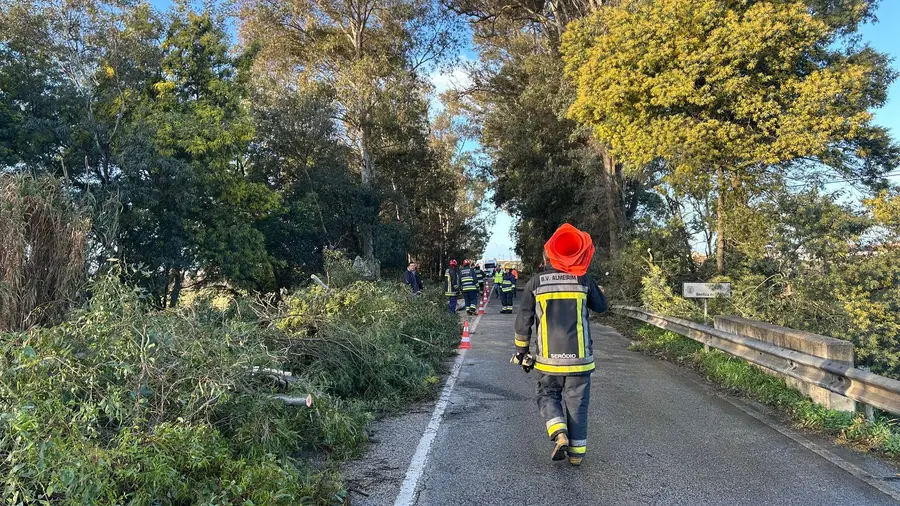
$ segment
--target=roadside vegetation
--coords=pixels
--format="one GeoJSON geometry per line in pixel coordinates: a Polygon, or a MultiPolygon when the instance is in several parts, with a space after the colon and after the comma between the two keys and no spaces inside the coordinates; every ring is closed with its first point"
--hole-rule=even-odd
{"type": "MultiPolygon", "coordinates": [[[[2,495],[9,504],[342,504],[348,493],[337,470],[340,461],[358,455],[367,442],[366,424],[378,413],[433,394],[443,363],[458,342],[459,322],[427,297],[414,297],[393,285],[345,279],[327,291],[317,286],[296,291],[277,304],[258,298],[202,293],[176,309],[154,310],[144,291],[121,281],[126,270],[115,264],[90,285],[91,299],[60,325],[0,334],[0,438],[2,495]],[[289,405],[276,396],[291,398],[297,405],[289,405]],[[311,394],[311,408],[302,402],[311,394]]],[[[332,263],[336,269],[350,264],[338,257],[332,263]]]]}
{"type": "Polygon", "coordinates": [[[630,349],[678,363],[691,368],[729,393],[744,396],[777,409],[784,416],[797,428],[810,430],[834,437],[837,442],[885,457],[895,462],[900,462],[900,431],[897,427],[897,420],[886,413],[877,413],[876,418],[870,422],[860,413],[850,413],[827,409],[815,403],[795,389],[788,387],[784,380],[771,375],[743,360],[714,349],[704,353],[702,344],[681,335],[647,324],[630,321],[625,317],[612,315],[604,318],[606,324],[612,325],[634,341],[630,349]]]}

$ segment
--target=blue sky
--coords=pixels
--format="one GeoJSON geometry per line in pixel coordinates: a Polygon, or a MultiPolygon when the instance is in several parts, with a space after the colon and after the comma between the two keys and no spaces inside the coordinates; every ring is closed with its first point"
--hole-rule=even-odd
{"type": "MultiPolygon", "coordinates": [[[[861,30],[862,38],[877,50],[889,55],[893,58],[892,67],[900,71],[900,36],[897,32],[897,27],[900,23],[900,0],[882,0],[877,11],[878,22],[865,25],[861,30]]],[[[492,257],[509,258],[514,248],[511,231],[514,224],[512,217],[500,210],[496,216],[495,223],[491,231],[491,237],[486,249],[484,257],[492,257]]],[[[890,129],[895,140],[900,138],[900,78],[891,86],[885,107],[875,112],[876,123],[890,129]]],[[[452,74],[432,76],[432,80],[439,91],[455,85],[465,85],[466,75],[460,70],[456,70],[452,74]]],[[[470,60],[478,57],[468,43],[461,53],[461,58],[470,60]]],[[[164,10],[171,4],[171,0],[151,0],[151,4],[158,9],[164,10]]],[[[900,184],[900,175],[891,179],[900,184]]]]}
{"type": "MultiPolygon", "coordinates": [[[[871,44],[875,49],[888,54],[894,59],[892,66],[895,70],[900,68],[900,36],[897,28],[900,23],[900,3],[896,0],[882,0],[877,13],[879,22],[864,26],[861,31],[864,40],[871,44]]],[[[876,122],[891,129],[894,139],[900,139],[900,80],[893,83],[889,93],[888,102],[885,107],[875,112],[876,122]]]]}

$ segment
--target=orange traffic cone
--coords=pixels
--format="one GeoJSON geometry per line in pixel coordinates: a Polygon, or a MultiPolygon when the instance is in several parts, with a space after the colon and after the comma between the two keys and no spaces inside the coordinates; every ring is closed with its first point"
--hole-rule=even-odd
{"type": "Polygon", "coordinates": [[[484,313],[484,301],[482,301],[479,305],[478,313],[479,315],[483,315],[484,313]]]}
{"type": "Polygon", "coordinates": [[[469,332],[469,325],[468,321],[466,321],[463,328],[462,337],[459,349],[471,349],[470,339],[469,332]]]}

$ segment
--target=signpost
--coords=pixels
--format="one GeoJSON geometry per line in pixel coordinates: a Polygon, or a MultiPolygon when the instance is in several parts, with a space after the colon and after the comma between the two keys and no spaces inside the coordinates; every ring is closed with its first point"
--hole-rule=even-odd
{"type": "MultiPolygon", "coordinates": [[[[687,298],[702,299],[704,312],[704,324],[707,324],[708,318],[708,299],[712,298],[721,297],[731,298],[731,283],[683,283],[683,297],[687,298]]],[[[709,351],[709,347],[705,345],[705,351],[709,351]]]]}
{"type": "Polygon", "coordinates": [[[731,283],[683,283],[683,297],[688,298],[697,298],[704,299],[715,298],[719,296],[727,297],[731,296],[731,283]]]}

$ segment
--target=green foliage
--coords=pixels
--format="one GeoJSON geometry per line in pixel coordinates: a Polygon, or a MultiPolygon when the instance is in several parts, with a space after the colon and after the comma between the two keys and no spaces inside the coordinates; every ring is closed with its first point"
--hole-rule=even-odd
{"type": "MultiPolygon", "coordinates": [[[[564,38],[563,49],[569,74],[578,84],[578,97],[570,110],[571,116],[593,127],[598,138],[632,163],[643,164],[662,156],[674,165],[673,181],[724,165],[735,171],[762,164],[776,164],[802,157],[815,157],[861,136],[886,134],[871,129],[869,108],[882,106],[892,77],[884,57],[869,48],[848,47],[844,52],[831,48],[841,27],[831,25],[803,2],[716,2],[669,0],[630,0],[615,8],[605,9],[573,25],[564,38]]],[[[847,11],[868,7],[868,1],[853,1],[843,8],[847,11]]]]}
{"type": "MultiPolygon", "coordinates": [[[[419,0],[386,1],[368,0],[358,6],[332,0],[294,0],[278,3],[254,0],[239,1],[242,37],[258,45],[261,52],[257,65],[259,73],[280,73],[298,87],[321,86],[327,90],[346,138],[345,147],[353,153],[352,165],[359,168],[361,185],[367,190],[389,187],[396,193],[399,184],[412,182],[411,178],[397,178],[395,173],[432,163],[425,143],[415,141],[424,138],[427,113],[423,82],[426,73],[435,70],[451,59],[459,39],[455,21],[432,2],[419,0]]],[[[362,257],[368,262],[375,260],[375,235],[386,215],[399,221],[402,202],[399,198],[383,209],[385,215],[379,216],[379,205],[372,206],[372,212],[358,222],[357,232],[362,257]]],[[[408,219],[413,221],[418,216],[409,212],[408,219]]],[[[388,262],[396,255],[388,252],[388,262]]],[[[409,198],[416,193],[404,192],[409,198]]]]}
{"type": "Polygon", "coordinates": [[[255,141],[249,146],[248,175],[252,181],[266,185],[279,196],[282,204],[278,210],[268,215],[258,226],[265,236],[267,250],[273,259],[276,288],[292,288],[306,283],[310,274],[323,270],[325,249],[341,249],[354,253],[358,251],[356,234],[357,224],[375,214],[378,203],[375,193],[360,186],[351,170],[348,150],[338,142],[338,128],[332,119],[336,114],[327,89],[318,85],[297,89],[295,83],[267,73],[253,73],[250,83],[250,104],[255,130],[255,141]]]}
{"type": "Polygon", "coordinates": [[[454,344],[458,342],[459,324],[456,318],[442,310],[443,304],[427,297],[413,297],[403,287],[359,281],[342,288],[333,288],[327,292],[317,286],[288,298],[285,303],[289,316],[279,322],[279,327],[291,336],[290,358],[292,367],[318,379],[325,391],[341,398],[359,398],[375,404],[382,409],[397,408],[402,402],[422,398],[432,392],[438,381],[438,373],[454,344]]]}
{"type": "Polygon", "coordinates": [[[186,274],[202,270],[207,282],[226,279],[240,287],[274,288],[274,276],[272,264],[260,226],[262,221],[280,210],[281,199],[264,185],[247,180],[238,165],[253,135],[252,123],[243,101],[246,91],[240,78],[242,59],[230,56],[223,22],[209,12],[198,13],[182,8],[174,13],[160,47],[160,75],[150,86],[150,93],[137,109],[125,132],[131,145],[123,151],[122,162],[128,167],[122,185],[134,207],[126,208],[121,219],[127,260],[144,264],[165,280],[157,297],[166,297],[168,279],[175,279],[171,303],[176,303],[181,280],[186,274]],[[147,240],[156,234],[168,240],[164,241],[147,240]]]}
{"type": "Polygon", "coordinates": [[[481,142],[490,161],[489,171],[493,178],[494,202],[519,218],[515,231],[518,251],[529,264],[537,265],[541,261],[543,243],[561,223],[569,222],[588,231],[601,249],[608,246],[609,219],[605,219],[605,182],[595,175],[600,159],[587,146],[589,139],[576,123],[561,116],[572,94],[571,88],[561,75],[562,63],[556,54],[546,52],[540,43],[537,48],[520,41],[509,42],[509,57],[492,59],[486,54],[478,71],[472,74],[474,91],[458,98],[481,133],[481,142]]]}
{"type": "Polygon", "coordinates": [[[879,374],[900,378],[900,356],[897,351],[900,334],[896,316],[900,306],[900,253],[890,244],[895,236],[890,225],[890,199],[878,198],[867,201],[868,209],[835,203],[836,196],[810,191],[795,193],[784,191],[771,193],[772,199],[753,204],[748,210],[757,216],[752,223],[744,223],[741,232],[732,236],[736,246],[729,257],[730,275],[726,277],[713,276],[709,265],[682,262],[687,250],[655,240],[657,236],[666,237],[666,228],[651,226],[648,232],[632,240],[624,252],[639,255],[647,244],[657,244],[652,250],[654,265],[638,265],[633,259],[623,258],[615,265],[618,269],[612,297],[641,303],[655,311],[700,321],[697,305],[677,295],[683,282],[702,281],[732,283],[732,297],[709,300],[710,315],[732,314],[851,341],[855,346],[857,364],[870,367],[879,374]],[[633,295],[638,278],[642,286],[639,296],[633,295]]]}
{"type": "MultiPolygon", "coordinates": [[[[246,45],[233,46],[224,11],[213,5],[194,8],[190,2],[175,2],[166,14],[154,11],[150,4],[95,0],[67,4],[38,0],[0,4],[0,171],[60,175],[96,214],[88,238],[88,260],[95,267],[111,257],[142,266],[149,275],[134,279],[147,289],[157,307],[177,306],[183,287],[278,293],[304,285],[310,274],[323,270],[325,248],[347,250],[352,259],[378,239],[377,252],[386,267],[405,265],[410,253],[435,271],[450,251],[470,251],[475,257],[485,242],[481,202],[486,182],[473,174],[473,160],[444,160],[464,141],[431,144],[426,76],[448,60],[457,39],[455,22],[429,2],[382,3],[357,26],[333,11],[347,8],[332,2],[297,2],[322,14],[300,49],[283,51],[297,35],[286,25],[281,37],[248,35],[246,45]],[[360,29],[359,38],[346,32],[360,29]]],[[[270,22],[264,11],[283,7],[245,2],[239,27],[245,35],[270,22]]]]}
{"type": "Polygon", "coordinates": [[[767,374],[745,361],[716,350],[705,353],[701,344],[686,337],[648,325],[641,325],[634,334],[641,339],[633,344],[632,349],[646,353],[661,356],[689,365],[717,384],[731,391],[775,407],[788,414],[798,427],[824,432],[832,435],[842,442],[895,459],[900,458],[900,434],[895,427],[896,420],[881,416],[872,422],[867,422],[863,415],[830,410],[816,404],[796,390],[789,388],[782,379],[767,374]]]}
{"type": "Polygon", "coordinates": [[[885,55],[857,43],[853,34],[859,22],[871,15],[872,1],[858,0],[825,5],[820,2],[790,1],[714,2],[699,0],[625,0],[572,23],[561,41],[566,73],[576,86],[576,95],[567,116],[592,129],[595,138],[625,164],[635,169],[663,161],[657,193],[695,201],[697,205],[688,212],[717,227],[705,231],[710,246],[715,235],[718,274],[726,274],[726,251],[746,245],[765,246],[747,235],[764,226],[754,208],[754,199],[767,199],[772,188],[802,180],[822,181],[836,174],[875,187],[885,184],[881,177],[896,166],[900,153],[886,129],[872,125],[872,109],[884,106],[888,88],[895,77],[885,55]],[[711,209],[709,195],[715,196],[715,209],[711,209]]]}
{"type": "Polygon", "coordinates": [[[374,411],[432,392],[440,365],[454,347],[459,324],[439,306],[383,286],[362,282],[326,294],[316,287],[290,296],[284,306],[272,307],[240,300],[225,304],[199,299],[176,310],[149,311],[143,291],[121,284],[119,268],[93,285],[91,302],[62,325],[0,336],[0,413],[0,450],[7,456],[1,464],[3,495],[25,505],[49,500],[62,504],[334,504],[344,492],[333,462],[358,453],[367,440],[365,426],[374,411]],[[313,408],[286,405],[272,395],[303,396],[313,394],[313,408]],[[284,383],[267,374],[252,374],[254,367],[291,371],[295,380],[284,383]],[[330,458],[322,464],[305,456],[321,451],[330,458]],[[392,312],[392,325],[383,323],[385,311],[392,312]]]}
{"type": "Polygon", "coordinates": [[[669,315],[689,319],[697,319],[698,313],[696,305],[680,296],[676,296],[668,279],[663,273],[660,267],[650,262],[648,267],[649,272],[642,280],[641,301],[647,309],[669,315]]]}

